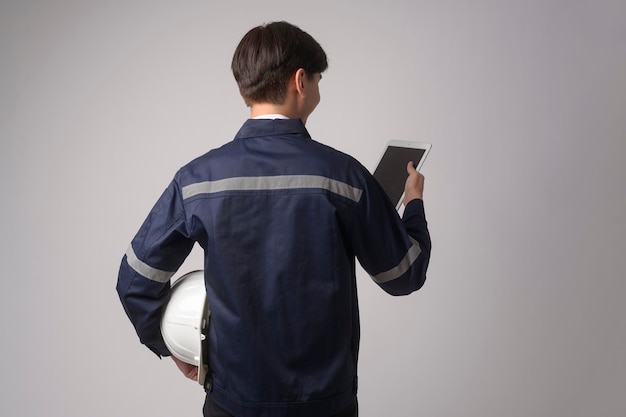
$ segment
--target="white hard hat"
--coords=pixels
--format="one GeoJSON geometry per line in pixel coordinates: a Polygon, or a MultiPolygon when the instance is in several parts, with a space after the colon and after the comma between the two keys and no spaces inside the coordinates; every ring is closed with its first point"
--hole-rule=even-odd
{"type": "Polygon", "coordinates": [[[186,274],[176,280],[172,286],[170,298],[166,306],[161,322],[161,330],[165,344],[173,356],[187,363],[198,366],[198,382],[203,385],[209,366],[203,361],[206,347],[205,334],[210,313],[206,299],[206,292],[203,271],[197,270],[186,274]]]}

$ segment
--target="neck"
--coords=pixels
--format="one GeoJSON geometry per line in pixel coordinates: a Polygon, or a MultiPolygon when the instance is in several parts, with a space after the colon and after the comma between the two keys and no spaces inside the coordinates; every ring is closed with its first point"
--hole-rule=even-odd
{"type": "Polygon", "coordinates": [[[302,119],[303,123],[306,123],[306,117],[303,118],[298,109],[288,98],[284,103],[280,104],[264,103],[253,103],[250,107],[251,111],[250,116],[252,118],[263,115],[268,114],[280,114],[285,116],[291,119],[302,119]]]}

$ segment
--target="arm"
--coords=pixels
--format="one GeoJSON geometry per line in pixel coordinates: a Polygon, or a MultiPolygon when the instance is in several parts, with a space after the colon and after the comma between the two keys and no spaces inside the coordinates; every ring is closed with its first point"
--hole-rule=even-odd
{"type": "Polygon", "coordinates": [[[393,205],[375,179],[368,177],[362,199],[359,203],[358,212],[353,229],[354,235],[353,242],[356,254],[361,264],[379,286],[388,293],[394,295],[405,295],[417,290],[423,286],[430,257],[431,243],[424,211],[423,196],[424,177],[415,170],[412,163],[407,163],[407,171],[409,175],[405,184],[405,211],[401,220],[393,205]]]}
{"type": "Polygon", "coordinates": [[[190,239],[187,230],[182,202],[177,184],[174,180],[159,199],[131,243],[121,263],[116,288],[125,311],[135,328],[141,342],[159,356],[171,356],[163,340],[160,329],[161,315],[170,295],[170,279],[178,269],[193,247],[194,241],[190,239]]]}
{"type": "Polygon", "coordinates": [[[421,249],[423,256],[417,260],[419,264],[418,269],[423,270],[420,274],[425,278],[426,271],[430,257],[431,243],[424,210],[423,194],[424,184],[424,177],[421,173],[417,172],[412,162],[408,162],[407,169],[408,177],[405,184],[405,195],[403,203],[405,206],[405,210],[403,214],[403,222],[407,231],[412,238],[417,241],[421,249]]]}

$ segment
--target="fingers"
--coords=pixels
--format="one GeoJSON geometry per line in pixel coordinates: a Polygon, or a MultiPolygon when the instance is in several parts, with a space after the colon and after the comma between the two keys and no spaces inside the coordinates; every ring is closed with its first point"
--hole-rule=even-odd
{"type": "Polygon", "coordinates": [[[411,161],[410,160],[407,164],[407,173],[410,175],[417,174],[418,178],[419,177],[422,181],[424,177],[423,174],[422,174],[416,170],[414,163],[411,161]]]}
{"type": "Polygon", "coordinates": [[[194,380],[195,382],[198,378],[198,367],[195,367],[195,366],[187,372],[185,376],[190,379],[194,380]]]}
{"type": "Polygon", "coordinates": [[[413,199],[423,199],[424,177],[421,173],[417,172],[415,167],[412,161],[407,162],[407,170],[408,176],[405,185],[405,196],[403,202],[405,206],[413,199]]]}
{"type": "Polygon", "coordinates": [[[186,377],[193,380],[198,380],[198,367],[194,365],[185,362],[173,356],[170,357],[174,360],[176,365],[183,374],[186,377]]]}

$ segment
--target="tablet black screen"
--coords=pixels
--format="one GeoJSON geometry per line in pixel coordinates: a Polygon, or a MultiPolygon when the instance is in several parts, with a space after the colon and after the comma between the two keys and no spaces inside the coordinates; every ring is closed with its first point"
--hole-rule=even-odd
{"type": "Polygon", "coordinates": [[[384,189],[394,205],[398,204],[404,191],[404,186],[408,175],[407,173],[406,166],[409,161],[413,161],[416,166],[423,156],[425,151],[424,149],[408,148],[402,147],[388,146],[373,175],[384,189]]]}

